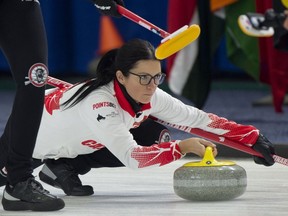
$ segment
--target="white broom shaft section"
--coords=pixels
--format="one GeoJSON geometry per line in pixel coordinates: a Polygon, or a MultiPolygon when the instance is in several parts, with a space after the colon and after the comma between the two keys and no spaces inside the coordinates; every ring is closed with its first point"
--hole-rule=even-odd
{"type": "Polygon", "coordinates": [[[288,166],[288,159],[286,158],[281,157],[277,155],[273,155],[273,160],[274,158],[275,162],[288,166]]]}
{"type": "MultiPolygon", "coordinates": [[[[263,157],[261,154],[250,147],[242,144],[235,141],[230,140],[221,136],[213,134],[209,132],[204,131],[200,129],[194,128],[187,128],[189,127],[185,128],[185,131],[190,133],[210,140],[223,145],[255,156],[263,157]]],[[[66,82],[65,81],[48,76],[47,84],[55,87],[62,88],[67,88],[73,86],[73,84],[66,82]]],[[[288,159],[286,158],[281,157],[277,155],[273,155],[275,162],[288,166],[288,159]]],[[[159,119],[152,117],[153,119],[154,120],[160,123],[174,128],[179,129],[179,126],[171,124],[159,119]]]]}
{"type": "Polygon", "coordinates": [[[149,30],[158,35],[162,37],[163,38],[168,37],[170,34],[162,29],[149,22],[141,17],[132,12],[125,8],[119,5],[118,6],[118,12],[125,17],[134,22],[149,30]]]}

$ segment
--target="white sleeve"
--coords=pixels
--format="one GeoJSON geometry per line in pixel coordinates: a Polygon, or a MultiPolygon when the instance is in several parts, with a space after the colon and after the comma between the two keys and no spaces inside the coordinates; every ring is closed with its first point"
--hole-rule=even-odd
{"type": "Polygon", "coordinates": [[[151,102],[152,104],[152,110],[151,115],[156,117],[167,122],[174,124],[186,126],[197,127],[204,129],[207,124],[210,120],[207,113],[203,112],[203,111],[191,106],[185,104],[181,101],[173,97],[162,90],[158,88],[151,102]]]}
{"type": "Polygon", "coordinates": [[[215,134],[220,135],[235,141],[250,145],[255,143],[259,135],[259,130],[251,125],[242,125],[211,113],[207,113],[194,107],[185,104],[179,100],[173,97],[160,89],[157,89],[155,96],[152,101],[152,109],[151,115],[159,119],[172,124],[169,126],[177,125],[177,129],[178,128],[187,132],[192,128],[196,128],[215,134]]]}

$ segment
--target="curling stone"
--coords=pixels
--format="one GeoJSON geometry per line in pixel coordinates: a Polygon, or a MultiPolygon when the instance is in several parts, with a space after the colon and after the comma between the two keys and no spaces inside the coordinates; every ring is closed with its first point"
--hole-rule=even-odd
{"type": "Polygon", "coordinates": [[[213,201],[228,200],[233,199],[240,196],[245,192],[247,185],[247,177],[245,169],[235,163],[231,161],[219,161],[215,160],[211,147],[207,147],[202,161],[198,162],[191,162],[187,163],[175,170],[174,175],[173,184],[175,193],[182,198],[187,200],[198,201],[213,201]]]}

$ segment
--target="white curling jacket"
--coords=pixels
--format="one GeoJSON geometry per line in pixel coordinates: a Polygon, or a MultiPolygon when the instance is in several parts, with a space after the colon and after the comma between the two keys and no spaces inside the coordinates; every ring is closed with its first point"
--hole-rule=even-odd
{"type": "Polygon", "coordinates": [[[177,125],[177,128],[184,130],[188,132],[187,128],[196,128],[238,141],[246,145],[253,145],[258,138],[259,132],[255,127],[241,125],[215,115],[206,113],[194,107],[186,105],[177,99],[158,88],[152,98],[150,103],[142,106],[141,115],[136,115],[117,82],[113,81],[108,84],[92,92],[76,105],[67,109],[60,105],[71,97],[83,84],[76,85],[71,88],[57,89],[47,90],[42,120],[39,130],[36,145],[34,150],[33,157],[39,159],[52,158],[57,159],[62,157],[73,158],[81,154],[88,154],[105,147],[111,152],[127,167],[135,169],[151,166],[161,166],[183,157],[178,146],[179,140],[152,145],[147,147],[138,145],[129,130],[138,127],[148,116],[152,116],[162,121],[169,123],[170,126],[177,125]]]}

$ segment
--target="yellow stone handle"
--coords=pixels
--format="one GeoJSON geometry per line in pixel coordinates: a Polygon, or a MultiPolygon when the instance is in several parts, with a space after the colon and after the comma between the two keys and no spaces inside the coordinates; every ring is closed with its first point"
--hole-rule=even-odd
{"type": "Polygon", "coordinates": [[[183,165],[183,166],[188,167],[193,166],[193,167],[197,166],[202,167],[219,166],[226,166],[235,165],[235,162],[229,161],[217,161],[214,156],[212,147],[206,147],[205,153],[203,158],[202,161],[198,162],[190,162],[183,165]]]}

